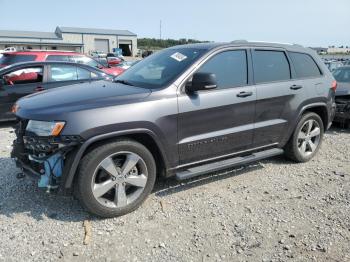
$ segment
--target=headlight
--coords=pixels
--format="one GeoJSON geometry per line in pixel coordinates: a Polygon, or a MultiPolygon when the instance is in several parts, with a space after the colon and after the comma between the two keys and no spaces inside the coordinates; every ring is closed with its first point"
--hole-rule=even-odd
{"type": "Polygon", "coordinates": [[[26,130],[35,134],[38,136],[58,136],[61,132],[65,125],[65,122],[54,122],[56,121],[50,122],[42,121],[30,120],[27,126],[26,130]]]}

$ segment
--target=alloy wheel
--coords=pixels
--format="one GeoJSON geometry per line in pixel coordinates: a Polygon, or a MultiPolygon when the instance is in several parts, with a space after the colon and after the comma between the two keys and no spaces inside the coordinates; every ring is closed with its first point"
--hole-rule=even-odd
{"type": "Polygon", "coordinates": [[[148,176],[147,167],[144,160],[138,155],[136,153],[124,151],[113,154],[105,158],[97,167],[94,173],[91,185],[93,194],[96,200],[102,205],[109,208],[121,208],[130,204],[140,197],[147,183],[148,176]]]}
{"type": "Polygon", "coordinates": [[[318,122],[312,119],[308,119],[303,125],[299,132],[298,137],[298,149],[300,153],[304,156],[308,156],[314,153],[317,149],[320,143],[321,132],[320,127],[318,122]]]}

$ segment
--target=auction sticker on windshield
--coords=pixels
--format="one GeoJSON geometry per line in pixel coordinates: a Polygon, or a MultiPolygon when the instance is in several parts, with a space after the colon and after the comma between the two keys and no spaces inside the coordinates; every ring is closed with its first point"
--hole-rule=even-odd
{"type": "Polygon", "coordinates": [[[180,62],[186,59],[188,57],[179,52],[177,52],[175,53],[172,55],[171,54],[171,58],[175,59],[176,60],[179,62],[180,62]]]}

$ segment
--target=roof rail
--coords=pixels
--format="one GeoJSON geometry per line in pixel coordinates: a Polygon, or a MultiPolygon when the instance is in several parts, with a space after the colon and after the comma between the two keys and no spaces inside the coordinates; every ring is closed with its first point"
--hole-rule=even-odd
{"type": "Polygon", "coordinates": [[[235,44],[246,43],[258,43],[275,44],[279,44],[295,46],[299,47],[303,47],[302,45],[293,43],[289,43],[275,42],[264,41],[252,40],[251,41],[245,40],[233,40],[235,41],[230,42],[235,44]]]}
{"type": "Polygon", "coordinates": [[[243,39],[241,40],[235,40],[230,42],[236,44],[244,43],[248,43],[248,41],[243,39]]]}

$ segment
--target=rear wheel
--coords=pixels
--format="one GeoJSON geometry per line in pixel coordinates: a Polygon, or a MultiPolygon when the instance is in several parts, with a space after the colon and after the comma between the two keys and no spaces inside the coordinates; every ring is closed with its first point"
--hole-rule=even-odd
{"type": "Polygon", "coordinates": [[[310,112],[302,116],[298,123],[296,128],[293,134],[285,148],[285,152],[287,157],[297,162],[306,162],[310,160],[317,152],[320,148],[324,132],[324,128],[322,120],[317,114],[310,112]]]}
{"type": "Polygon", "coordinates": [[[131,140],[121,140],[98,147],[89,152],[81,161],[78,176],[77,185],[78,197],[86,209],[93,214],[103,217],[113,217],[123,215],[132,211],[139,207],[151,192],[153,188],[156,176],[156,167],[154,159],[151,153],[143,145],[131,140]]]}

